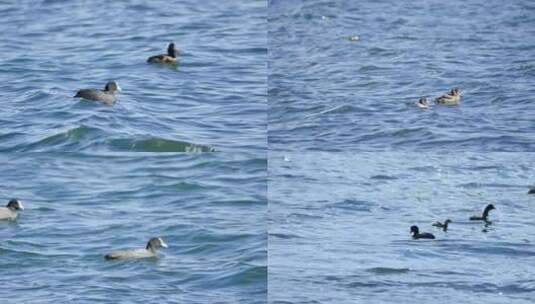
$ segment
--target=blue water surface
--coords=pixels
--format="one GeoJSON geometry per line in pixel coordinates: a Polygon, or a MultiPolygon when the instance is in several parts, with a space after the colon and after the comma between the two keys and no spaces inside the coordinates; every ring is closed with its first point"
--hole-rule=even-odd
{"type": "Polygon", "coordinates": [[[270,0],[268,9],[269,55],[269,144],[271,149],[280,150],[367,151],[374,150],[426,150],[435,151],[441,149],[479,151],[535,151],[535,3],[529,0],[513,1],[488,0],[448,1],[434,0],[402,1],[382,1],[270,0]],[[445,93],[453,87],[458,87],[462,94],[461,106],[436,106],[423,110],[414,106],[414,102],[424,95],[430,100],[445,93]]]}
{"type": "Polygon", "coordinates": [[[11,197],[20,197],[25,207],[16,221],[0,221],[0,303],[266,303],[267,286],[266,183],[266,158],[253,154],[207,153],[153,155],[145,153],[109,154],[92,155],[77,153],[0,153],[2,176],[0,187],[0,202],[3,206],[11,197]],[[161,250],[157,259],[121,261],[106,261],[103,255],[110,251],[121,249],[144,248],[148,240],[156,236],[162,237],[169,247],[161,250]]]}
{"type": "Polygon", "coordinates": [[[461,153],[452,156],[448,153],[347,153],[314,152],[306,153],[286,153],[272,153],[269,159],[269,224],[268,293],[269,303],[397,303],[532,303],[535,296],[535,195],[528,195],[528,189],[535,186],[535,154],[519,153],[461,153]],[[480,214],[489,202],[497,207],[490,214],[491,225],[468,220],[470,216],[480,214]],[[421,232],[431,232],[436,236],[436,240],[412,240],[409,231],[410,225],[418,225],[421,232]],[[434,221],[443,221],[448,218],[453,221],[446,232],[431,225],[434,221]]]}
{"type": "Polygon", "coordinates": [[[266,25],[267,5],[265,1],[229,1],[207,0],[202,2],[181,0],[131,1],[71,1],[46,0],[42,1],[0,1],[0,28],[2,35],[0,50],[0,151],[128,151],[161,152],[263,150],[266,146],[266,102],[267,52],[266,25]],[[116,105],[112,107],[72,98],[77,90],[83,88],[103,88],[108,80],[116,80],[123,90],[116,105]],[[165,53],[168,43],[174,41],[180,51],[180,63],[176,68],[147,64],[146,59],[152,55],[165,53]]]}

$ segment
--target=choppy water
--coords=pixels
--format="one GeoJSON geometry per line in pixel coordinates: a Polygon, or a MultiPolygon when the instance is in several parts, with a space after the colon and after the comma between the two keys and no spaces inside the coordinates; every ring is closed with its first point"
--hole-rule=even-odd
{"type": "Polygon", "coordinates": [[[164,156],[141,154],[91,156],[87,154],[27,153],[22,156],[18,154],[0,154],[2,169],[2,182],[0,186],[0,198],[3,203],[13,196],[19,196],[26,205],[16,222],[0,222],[0,303],[255,303],[265,303],[267,290],[266,181],[266,159],[252,154],[172,154],[164,156]],[[161,236],[170,247],[160,251],[161,258],[141,261],[106,261],[103,255],[113,249],[144,248],[149,237],[161,236]]]}
{"type": "Polygon", "coordinates": [[[515,152],[535,150],[535,5],[530,1],[471,0],[467,1],[336,1],[318,0],[224,1],[101,1],[0,1],[0,106],[0,205],[13,197],[21,198],[26,208],[15,222],[0,222],[0,303],[356,303],[482,303],[531,303],[535,297],[534,196],[527,195],[528,187],[535,186],[535,154],[515,152]],[[104,261],[104,254],[115,249],[142,248],[152,236],[161,236],[170,246],[160,252],[161,258],[136,261],[104,261]],[[108,80],[117,80],[123,89],[114,107],[71,98],[79,88],[102,88],[108,80]],[[434,106],[424,111],[413,104],[421,95],[431,99],[457,86],[464,96],[460,107],[434,106]],[[174,67],[146,64],[148,56],[163,53],[172,40],[180,51],[180,63],[174,67]],[[496,205],[490,226],[467,221],[490,201],[496,205]],[[438,237],[433,241],[411,240],[408,228],[414,224],[438,237]],[[431,227],[431,222],[450,218],[454,221],[447,233],[431,227]],[[213,152],[217,153],[157,153],[153,152],[213,152]]]}
{"type": "Polygon", "coordinates": [[[0,151],[142,151],[157,152],[263,150],[266,145],[266,86],[267,64],[266,26],[267,4],[263,1],[234,2],[211,0],[201,2],[176,0],[166,1],[71,1],[46,0],[42,1],[4,1],[0,3],[0,28],[2,32],[0,67],[0,151]],[[123,90],[116,105],[111,107],[71,98],[79,88],[103,88],[106,82],[116,79],[123,90]],[[146,59],[151,55],[164,53],[169,41],[174,41],[182,53],[179,66],[171,68],[147,64],[146,59]]]}
{"type": "Polygon", "coordinates": [[[532,99],[535,94],[535,6],[532,1],[471,0],[467,1],[351,1],[299,0],[292,1],[272,0],[269,4],[269,143],[272,150],[322,150],[326,151],[403,149],[408,151],[441,149],[483,151],[535,151],[535,104],[532,99]],[[453,87],[459,87],[464,96],[460,107],[434,107],[428,110],[420,110],[412,105],[420,96],[437,97],[453,87]],[[348,36],[359,35],[360,41],[349,41],[348,36]]]}
{"type": "Polygon", "coordinates": [[[478,154],[470,153],[451,154],[421,153],[417,155],[401,153],[363,153],[356,155],[348,153],[272,153],[269,159],[269,249],[269,303],[532,303],[535,295],[535,196],[527,194],[528,188],[534,185],[535,154],[503,153],[478,154]],[[471,215],[480,214],[486,203],[492,203],[498,208],[489,215],[493,223],[487,227],[480,223],[467,220],[471,215]],[[409,226],[417,224],[422,231],[435,233],[437,240],[412,240],[409,234],[409,226]],[[431,226],[432,222],[448,218],[453,221],[447,234],[431,226]]]}

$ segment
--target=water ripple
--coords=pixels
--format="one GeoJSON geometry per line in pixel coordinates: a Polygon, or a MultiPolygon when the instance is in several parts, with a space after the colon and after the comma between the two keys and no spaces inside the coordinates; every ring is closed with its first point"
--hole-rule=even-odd
{"type": "Polygon", "coordinates": [[[270,148],[278,150],[310,150],[339,151],[400,149],[410,151],[419,150],[535,151],[535,124],[533,118],[535,106],[529,101],[535,92],[532,85],[535,79],[531,53],[535,47],[535,41],[524,36],[535,24],[535,19],[526,17],[527,0],[510,3],[495,1],[472,0],[459,5],[452,3],[420,3],[359,1],[351,3],[318,1],[275,1],[270,1],[268,38],[270,42],[269,63],[269,130],[270,148]],[[414,103],[421,95],[432,99],[453,87],[460,87],[464,99],[459,107],[434,106],[424,111],[415,107],[414,103]],[[359,35],[359,42],[339,38],[359,35]],[[450,12],[450,18],[443,18],[443,12],[450,12]]]}
{"type": "Polygon", "coordinates": [[[5,139],[0,145],[0,151],[78,151],[82,150],[175,152],[182,151],[206,152],[215,149],[219,151],[264,150],[266,146],[266,77],[267,43],[265,35],[266,21],[266,7],[261,1],[239,4],[228,3],[223,5],[214,0],[207,1],[201,6],[182,0],[152,2],[148,5],[139,1],[119,3],[98,2],[82,3],[59,1],[0,3],[1,21],[5,42],[1,46],[0,89],[3,93],[3,110],[0,114],[0,138],[5,139]],[[102,88],[107,81],[112,79],[118,81],[123,90],[118,96],[118,103],[111,107],[71,98],[77,90],[85,87],[102,88]],[[181,51],[180,65],[173,67],[157,66],[145,63],[149,55],[164,52],[168,41],[175,41],[181,51]]]}

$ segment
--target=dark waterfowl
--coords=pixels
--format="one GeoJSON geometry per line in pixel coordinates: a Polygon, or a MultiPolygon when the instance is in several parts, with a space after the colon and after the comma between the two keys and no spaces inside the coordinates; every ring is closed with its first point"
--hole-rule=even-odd
{"type": "Polygon", "coordinates": [[[108,104],[113,104],[116,100],[115,95],[116,91],[121,91],[121,89],[115,81],[110,81],[105,86],[104,90],[92,89],[82,89],[78,91],[74,97],[77,98],[83,98],[88,100],[99,101],[108,104]]]}
{"type": "Polygon", "coordinates": [[[437,104],[450,105],[457,105],[460,103],[461,97],[460,93],[458,88],[454,88],[449,92],[448,93],[436,98],[435,101],[437,104]]]}
{"type": "Polygon", "coordinates": [[[481,220],[487,222],[488,222],[488,216],[490,211],[496,209],[493,205],[494,204],[488,204],[485,208],[482,214],[482,216],[474,216],[470,217],[470,220],[481,220]]]}
{"type": "Polygon", "coordinates": [[[162,239],[158,237],[154,237],[156,238],[151,238],[147,244],[145,249],[138,249],[117,251],[111,252],[105,255],[105,258],[109,260],[112,259],[124,259],[139,258],[143,258],[156,257],[156,253],[159,248],[166,248],[168,247],[162,239]]]}
{"type": "Polygon", "coordinates": [[[452,222],[450,219],[447,219],[443,222],[445,223],[440,223],[442,222],[438,221],[432,224],[432,226],[439,227],[439,228],[443,228],[443,232],[444,231],[446,232],[448,228],[448,224],[452,222]]]}
{"type": "Polygon", "coordinates": [[[149,57],[146,62],[153,63],[168,63],[173,64],[177,62],[178,49],[177,51],[175,48],[175,44],[171,42],[168,46],[167,50],[167,54],[161,54],[149,57]]]}
{"type": "Polygon", "coordinates": [[[18,214],[18,210],[24,210],[22,203],[19,199],[14,198],[10,200],[6,206],[7,207],[0,207],[0,220],[14,220],[17,218],[18,214]]]}
{"type": "Polygon", "coordinates": [[[415,226],[411,226],[410,231],[411,234],[413,239],[435,239],[435,237],[433,234],[429,233],[419,233],[419,229],[418,227],[414,225],[415,226]]]}
{"type": "Polygon", "coordinates": [[[425,109],[429,108],[429,104],[426,98],[424,97],[421,98],[415,103],[417,107],[425,109]]]}
{"type": "Polygon", "coordinates": [[[528,194],[535,194],[535,188],[531,188],[528,192],[528,194]]]}

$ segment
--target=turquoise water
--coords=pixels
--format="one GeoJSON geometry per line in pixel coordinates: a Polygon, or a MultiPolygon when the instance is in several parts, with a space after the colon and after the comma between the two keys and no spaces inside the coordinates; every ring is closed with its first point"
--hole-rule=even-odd
{"type": "Polygon", "coordinates": [[[3,42],[0,46],[0,96],[3,109],[0,114],[0,151],[77,151],[158,152],[263,150],[266,146],[266,63],[267,57],[266,34],[266,2],[254,1],[229,3],[213,0],[203,1],[202,5],[193,1],[46,1],[0,2],[0,26],[3,42]],[[83,88],[103,88],[107,80],[116,80],[123,90],[118,96],[119,102],[112,107],[72,98],[77,90],[83,88]],[[164,53],[170,41],[175,42],[182,55],[178,67],[166,67],[147,64],[146,59],[151,55],[164,53]]]}
{"type": "Polygon", "coordinates": [[[12,197],[21,197],[25,208],[14,222],[0,222],[0,302],[7,303],[265,303],[267,288],[267,241],[265,224],[267,207],[266,194],[266,158],[252,154],[173,154],[158,156],[134,153],[118,156],[111,154],[94,155],[75,153],[28,153],[22,154],[0,154],[3,174],[0,186],[0,197],[2,204],[12,197]],[[149,239],[155,236],[161,236],[170,248],[159,250],[160,258],[141,261],[105,261],[104,254],[112,250],[144,247],[149,239]]]}
{"type": "Polygon", "coordinates": [[[535,94],[535,7],[533,1],[470,0],[466,1],[375,1],[271,0],[269,4],[269,143],[271,149],[301,151],[305,150],[340,151],[406,151],[444,149],[462,151],[535,151],[535,105],[532,101],[535,94]],[[431,99],[441,95],[453,87],[458,87],[463,95],[460,107],[432,107],[426,111],[415,107],[414,102],[423,95],[431,99]],[[349,36],[358,36],[360,41],[349,41],[349,36]]]}
{"type": "Polygon", "coordinates": [[[302,153],[272,153],[269,159],[269,253],[268,296],[271,303],[532,303],[535,295],[535,207],[535,196],[527,194],[535,179],[535,154],[517,153],[459,153],[453,156],[448,153],[302,153]],[[497,208],[490,213],[491,226],[468,220],[471,215],[480,214],[489,202],[497,208]],[[413,225],[419,225],[420,231],[434,233],[436,240],[412,240],[408,230],[413,225]],[[430,225],[436,221],[443,221],[448,218],[452,220],[447,233],[430,225]]]}

